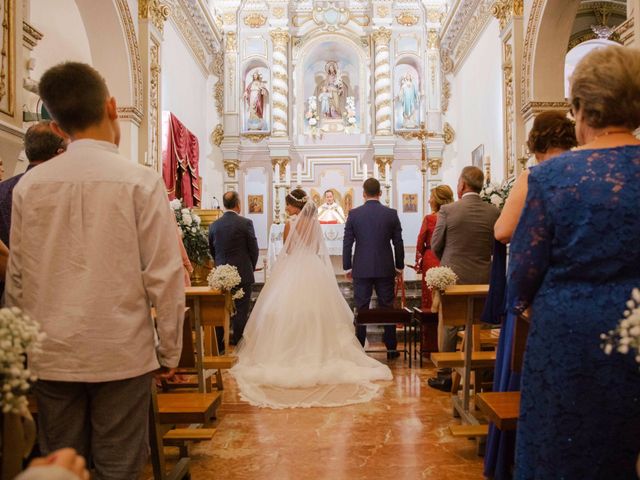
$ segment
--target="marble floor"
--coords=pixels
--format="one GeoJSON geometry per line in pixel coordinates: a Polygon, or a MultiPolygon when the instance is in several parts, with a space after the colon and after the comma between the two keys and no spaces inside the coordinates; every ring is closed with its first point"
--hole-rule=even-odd
{"type": "MultiPolygon", "coordinates": [[[[385,382],[382,395],[369,403],[335,408],[323,408],[276,410],[253,407],[240,400],[233,378],[225,373],[225,386],[223,402],[218,414],[217,433],[211,441],[190,447],[192,479],[246,480],[257,479],[297,480],[352,479],[436,479],[447,480],[482,479],[482,458],[477,456],[474,440],[454,438],[449,434],[448,426],[459,422],[451,417],[451,404],[448,394],[429,388],[425,380],[435,372],[427,362],[424,368],[410,368],[399,358],[390,362],[394,375],[393,381],[385,382]]],[[[175,458],[178,449],[166,448],[167,460],[175,458]]],[[[385,355],[375,354],[381,361],[385,355]]]]}

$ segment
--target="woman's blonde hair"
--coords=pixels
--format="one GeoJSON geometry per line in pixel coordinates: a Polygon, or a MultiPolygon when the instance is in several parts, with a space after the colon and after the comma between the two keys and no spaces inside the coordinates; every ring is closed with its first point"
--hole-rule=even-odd
{"type": "Polygon", "coordinates": [[[619,46],[610,46],[605,48],[599,48],[586,55],[577,65],[570,79],[571,89],[571,104],[576,111],[581,111],[582,117],[588,126],[597,129],[613,126],[622,126],[634,130],[640,126],[640,50],[632,48],[619,46]]]}
{"type": "Polygon", "coordinates": [[[434,213],[438,212],[442,205],[451,203],[454,201],[452,188],[447,185],[439,185],[431,190],[431,195],[434,200],[436,208],[434,213]]]}

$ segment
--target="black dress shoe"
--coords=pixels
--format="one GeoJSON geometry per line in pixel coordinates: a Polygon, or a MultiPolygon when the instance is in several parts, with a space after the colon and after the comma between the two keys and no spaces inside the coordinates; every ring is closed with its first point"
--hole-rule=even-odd
{"type": "Polygon", "coordinates": [[[449,392],[451,391],[452,381],[450,377],[434,377],[428,379],[427,384],[431,387],[442,391],[449,392]]]}
{"type": "Polygon", "coordinates": [[[400,356],[400,352],[394,351],[392,352],[387,352],[387,359],[389,360],[398,358],[400,356]]]}

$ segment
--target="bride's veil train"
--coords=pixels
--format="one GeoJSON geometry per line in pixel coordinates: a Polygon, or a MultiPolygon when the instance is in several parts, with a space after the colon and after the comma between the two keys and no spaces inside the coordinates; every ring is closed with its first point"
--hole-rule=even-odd
{"type": "Polygon", "coordinates": [[[299,214],[290,220],[290,233],[252,312],[237,351],[239,362],[230,370],[238,383],[242,398],[253,405],[275,408],[326,406],[337,406],[370,401],[381,387],[371,381],[393,378],[388,367],[367,355],[354,335],[353,316],[338,287],[317,215],[317,209],[313,201],[307,201],[299,214]]]}

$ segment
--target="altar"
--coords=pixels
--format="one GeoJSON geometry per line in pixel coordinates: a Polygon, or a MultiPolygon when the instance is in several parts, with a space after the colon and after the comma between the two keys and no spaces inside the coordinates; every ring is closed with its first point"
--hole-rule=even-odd
{"type": "MultiPolygon", "coordinates": [[[[321,224],[322,234],[329,254],[332,258],[332,264],[334,264],[334,270],[337,273],[342,273],[342,260],[341,262],[345,224],[321,224]],[[338,262],[334,257],[340,257],[338,262]]],[[[272,267],[283,246],[284,222],[277,224],[272,224],[269,233],[268,254],[268,269],[272,267]]]]}

